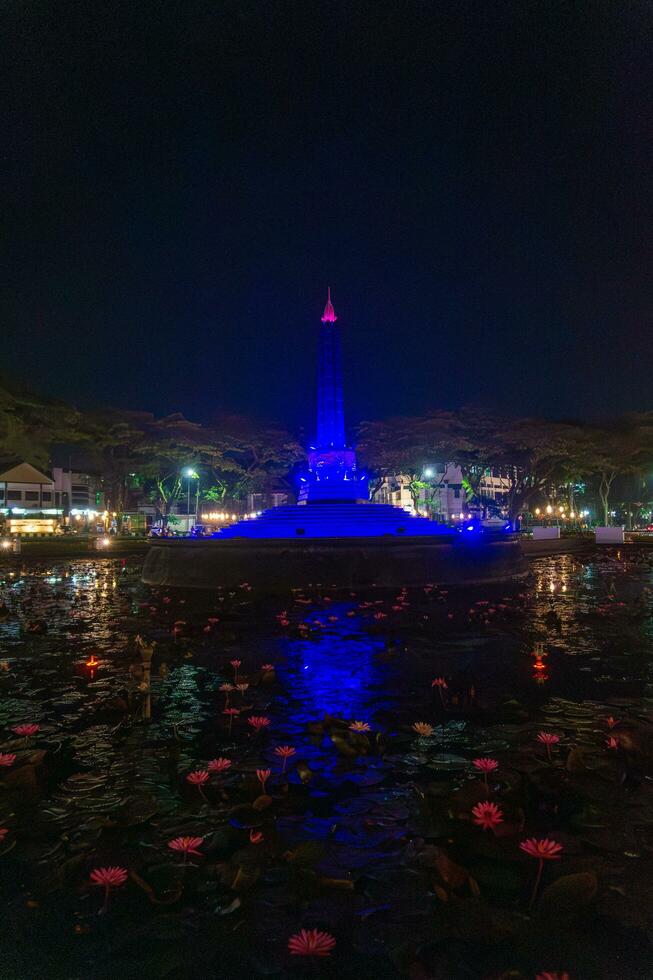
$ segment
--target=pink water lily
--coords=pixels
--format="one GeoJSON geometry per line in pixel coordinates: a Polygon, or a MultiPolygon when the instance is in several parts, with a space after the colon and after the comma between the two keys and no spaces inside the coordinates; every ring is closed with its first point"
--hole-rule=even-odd
{"type": "Polygon", "coordinates": [[[231,767],[232,763],[230,759],[220,757],[210,761],[207,765],[207,769],[210,773],[219,774],[225,771],[231,767]]]}
{"type": "Polygon", "coordinates": [[[186,862],[188,855],[202,856],[202,853],[197,849],[203,842],[203,837],[181,836],[170,840],[167,844],[168,848],[184,855],[184,864],[186,862]]]}
{"type": "Polygon", "coordinates": [[[206,799],[202,786],[207,783],[209,779],[209,772],[206,770],[197,770],[188,774],[186,777],[187,782],[197,787],[199,792],[203,799],[206,799]]]}
{"type": "Polygon", "coordinates": [[[423,738],[427,738],[432,736],[435,730],[433,726],[428,723],[419,721],[412,724],[412,728],[419,736],[423,738]]]}
{"type": "Polygon", "coordinates": [[[271,769],[257,769],[256,772],[257,778],[261,786],[261,790],[264,795],[266,792],[266,785],[267,781],[270,777],[271,773],[271,769]]]}
{"type": "Polygon", "coordinates": [[[99,910],[101,915],[107,911],[110,889],[119,887],[127,881],[128,875],[127,869],[117,866],[95,868],[91,873],[90,878],[92,884],[103,887],[105,890],[103,907],[99,910]]]}
{"type": "Polygon", "coordinates": [[[271,722],[267,716],[250,716],[247,720],[248,724],[258,733],[269,726],[271,722]]]}
{"type": "Polygon", "coordinates": [[[547,838],[541,839],[531,838],[520,843],[520,849],[529,855],[539,860],[538,871],[529,904],[529,908],[533,906],[541,878],[545,860],[558,860],[563,849],[562,845],[554,841],[547,838]]]}
{"type": "Polygon", "coordinates": [[[365,733],[371,731],[370,725],[367,723],[362,721],[356,720],[349,725],[349,729],[356,733],[365,733]]]}
{"type": "Polygon", "coordinates": [[[537,734],[537,740],[541,743],[545,745],[547,753],[548,759],[551,763],[552,759],[551,752],[551,747],[559,743],[560,741],[560,737],[552,733],[542,731],[537,734]]]}
{"type": "Polygon", "coordinates": [[[34,735],[40,730],[40,725],[32,723],[30,724],[23,724],[13,727],[12,731],[17,735],[26,738],[28,738],[34,735]]]}
{"type": "Polygon", "coordinates": [[[503,822],[503,813],[500,807],[496,804],[489,801],[477,804],[471,811],[474,817],[474,823],[485,829],[494,831],[494,827],[503,822]]]}
{"type": "Polygon", "coordinates": [[[283,759],[283,763],[282,772],[286,772],[287,760],[296,754],[296,750],[294,747],[287,745],[277,746],[274,751],[277,756],[283,759]]]}
{"type": "Polygon", "coordinates": [[[250,843],[257,845],[263,842],[264,836],[262,832],[256,831],[252,828],[249,832],[249,837],[250,843]]]}
{"type": "Polygon", "coordinates": [[[16,759],[16,755],[12,753],[0,753],[0,767],[9,767],[13,765],[16,759]]]}
{"type": "Polygon", "coordinates": [[[486,757],[481,757],[473,760],[474,767],[483,773],[486,790],[489,793],[488,774],[497,770],[499,766],[498,761],[492,758],[486,757]]]}
{"type": "Polygon", "coordinates": [[[292,936],[288,942],[288,948],[292,955],[323,957],[329,956],[336,945],[336,941],[334,937],[328,933],[317,929],[308,930],[302,929],[299,933],[292,936]]]}

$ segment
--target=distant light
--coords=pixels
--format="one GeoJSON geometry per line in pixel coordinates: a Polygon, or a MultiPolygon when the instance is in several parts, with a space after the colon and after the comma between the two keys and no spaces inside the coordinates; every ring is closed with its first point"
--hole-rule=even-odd
{"type": "Polygon", "coordinates": [[[110,546],[112,540],[108,537],[103,537],[101,540],[102,546],[106,547],[110,546]]]}
{"type": "Polygon", "coordinates": [[[540,508],[538,507],[536,508],[535,509],[535,514],[539,516],[540,514],[540,508]]]}
{"type": "Polygon", "coordinates": [[[188,467],[183,470],[183,475],[189,478],[199,478],[197,473],[192,467],[188,467]]]}
{"type": "Polygon", "coordinates": [[[11,540],[4,539],[1,543],[2,548],[7,549],[11,548],[12,544],[11,540]]]}
{"type": "Polygon", "coordinates": [[[474,529],[474,525],[468,525],[466,529],[468,531],[473,531],[474,529]]]}
{"type": "Polygon", "coordinates": [[[427,478],[432,478],[435,474],[435,473],[432,467],[427,467],[424,471],[424,476],[427,478]]]}
{"type": "Polygon", "coordinates": [[[550,515],[553,513],[553,509],[551,505],[549,503],[546,508],[546,513],[550,515]]]}

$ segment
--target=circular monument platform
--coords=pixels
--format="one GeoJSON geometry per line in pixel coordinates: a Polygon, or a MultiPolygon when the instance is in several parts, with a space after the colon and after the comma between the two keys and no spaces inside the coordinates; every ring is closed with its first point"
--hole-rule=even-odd
{"type": "Polygon", "coordinates": [[[487,531],[473,525],[460,532],[409,515],[389,505],[339,503],[281,507],[269,510],[256,520],[239,522],[210,538],[164,539],[153,541],[144,564],[143,580],[150,585],[204,589],[231,588],[246,582],[266,594],[315,585],[346,588],[419,586],[434,582],[443,585],[469,585],[512,580],[526,575],[526,563],[516,536],[503,532],[487,531]]]}

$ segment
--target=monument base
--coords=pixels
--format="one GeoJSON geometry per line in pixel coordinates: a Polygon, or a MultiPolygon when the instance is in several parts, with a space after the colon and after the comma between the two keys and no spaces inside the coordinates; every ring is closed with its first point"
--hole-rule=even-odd
{"type": "Polygon", "coordinates": [[[527,566],[518,541],[507,536],[465,542],[459,535],[437,537],[367,538],[263,539],[165,539],[153,541],[144,564],[143,581],[149,585],[199,589],[234,588],[246,581],[260,592],[270,594],[317,585],[347,589],[415,587],[433,583],[451,586],[509,581],[527,575],[527,566]]]}

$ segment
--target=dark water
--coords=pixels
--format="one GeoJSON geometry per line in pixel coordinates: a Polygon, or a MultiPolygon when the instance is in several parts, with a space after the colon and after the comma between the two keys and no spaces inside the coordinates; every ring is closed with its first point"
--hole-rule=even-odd
{"type": "Polygon", "coordinates": [[[1,566],[2,596],[9,612],[0,623],[0,752],[16,753],[14,765],[0,769],[0,883],[2,895],[0,978],[172,978],[317,976],[395,978],[534,978],[537,973],[567,971],[571,979],[652,977],[653,875],[653,814],[651,690],[653,552],[614,552],[587,561],[565,556],[537,560],[522,591],[446,592],[435,587],[396,595],[339,595],[324,589],[266,604],[245,586],[232,593],[199,597],[149,590],[139,584],[139,563],[104,560],[1,566]],[[289,956],[286,942],[302,928],[320,928],[337,939],[333,955],[320,961],[289,956]],[[546,861],[538,897],[528,908],[539,863],[518,847],[528,837],[553,839],[564,847],[559,860],[546,861]],[[88,882],[91,870],[109,865],[124,867],[131,877],[110,894],[108,912],[99,916],[104,891],[88,882]],[[156,645],[152,665],[152,719],[143,722],[144,693],[137,634],[156,645]],[[504,819],[496,835],[473,824],[470,809],[485,799],[500,805],[504,819]],[[220,755],[231,760],[231,768],[199,790],[184,777],[220,755]],[[202,837],[201,856],[184,861],[166,842],[183,835],[202,837]],[[250,685],[228,696],[238,710],[230,737],[221,685],[239,680],[250,685]],[[483,754],[499,761],[487,792],[471,761],[483,754]],[[39,723],[40,731],[27,741],[12,734],[13,725],[39,723]],[[550,763],[537,732],[558,734],[550,763]],[[285,775],[274,747],[295,747],[285,775]],[[258,735],[246,721],[253,714],[271,719],[258,735]],[[410,726],[429,722],[434,734],[420,739],[410,726]],[[256,769],[272,770],[263,795],[256,769]],[[359,735],[348,728],[355,719],[371,726],[359,735]],[[262,844],[249,843],[250,831],[263,833],[262,844]],[[430,686],[435,677],[445,678],[447,689],[430,686]],[[231,659],[242,661],[235,679],[231,659]]]}

